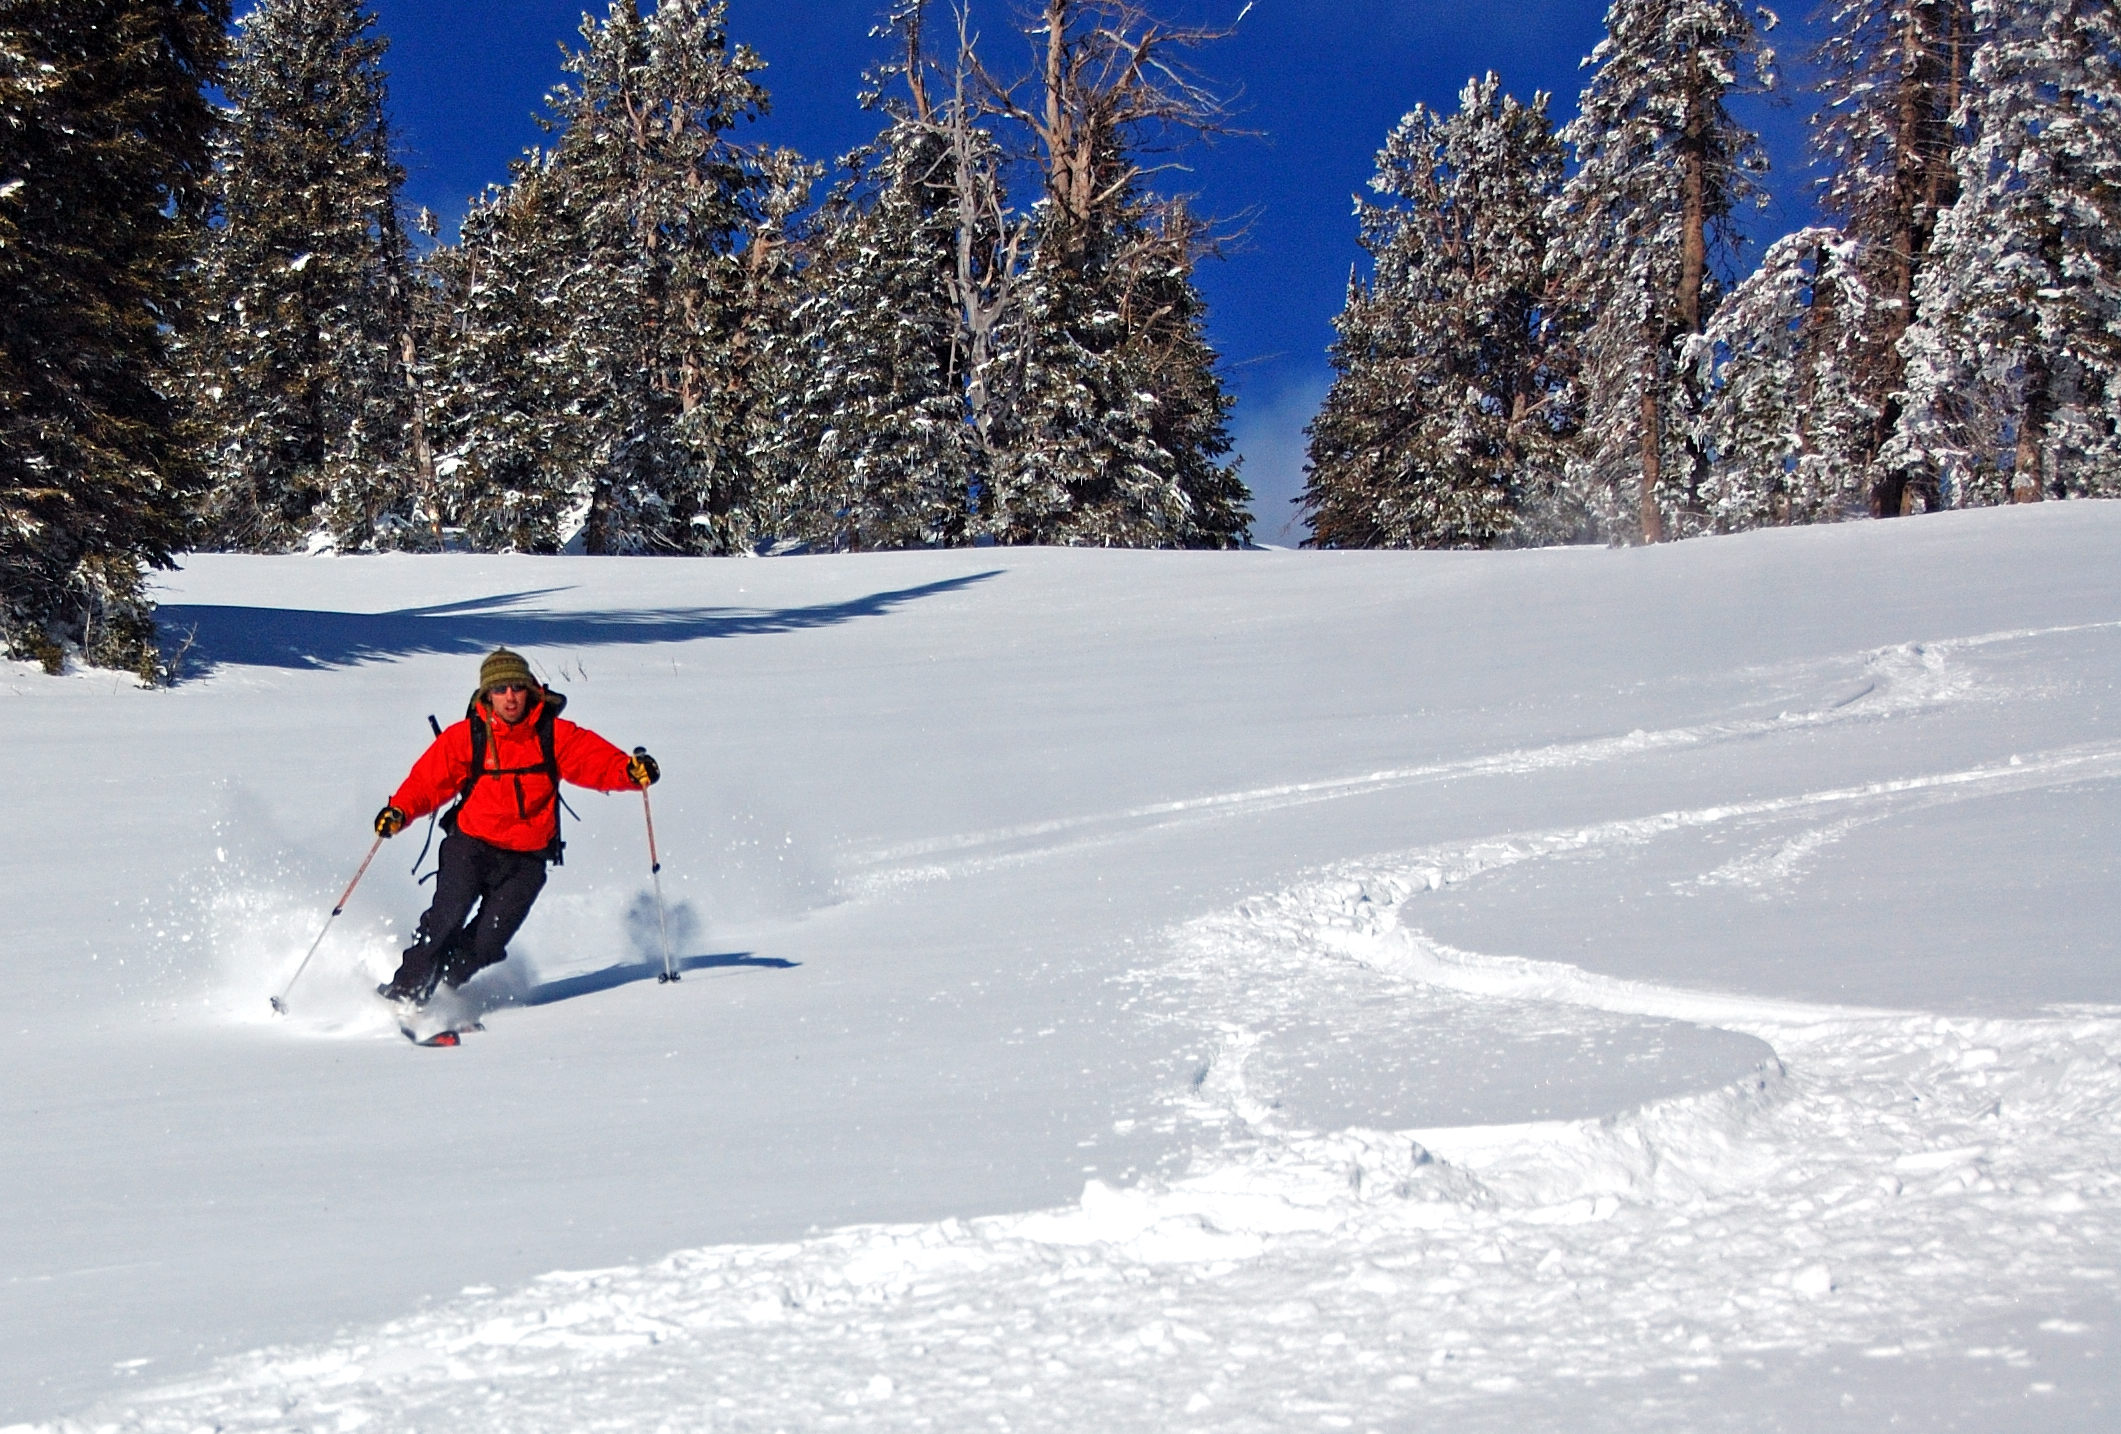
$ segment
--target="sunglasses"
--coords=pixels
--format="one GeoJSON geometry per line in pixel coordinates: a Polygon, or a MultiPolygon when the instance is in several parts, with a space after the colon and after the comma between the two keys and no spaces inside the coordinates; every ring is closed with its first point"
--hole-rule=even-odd
{"type": "Polygon", "coordinates": [[[524,683],[504,683],[494,685],[488,689],[489,693],[501,694],[510,693],[526,693],[531,689],[524,683]]]}

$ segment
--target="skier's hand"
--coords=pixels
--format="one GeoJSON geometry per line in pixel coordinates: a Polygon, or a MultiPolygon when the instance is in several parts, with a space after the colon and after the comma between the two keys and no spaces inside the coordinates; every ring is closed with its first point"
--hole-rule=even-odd
{"type": "Polygon", "coordinates": [[[406,814],[394,805],[386,805],[377,814],[374,821],[374,829],[380,837],[392,837],[403,828],[407,820],[406,814]]]}
{"type": "Polygon", "coordinates": [[[654,758],[641,748],[636,748],[627,765],[627,775],[637,785],[645,789],[659,780],[660,772],[659,767],[654,758]]]}

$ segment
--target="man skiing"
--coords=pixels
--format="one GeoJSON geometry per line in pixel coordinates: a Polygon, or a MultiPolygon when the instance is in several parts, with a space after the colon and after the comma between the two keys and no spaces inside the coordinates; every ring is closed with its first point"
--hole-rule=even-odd
{"type": "Polygon", "coordinates": [[[503,647],[486,656],[467,716],[439,734],[374,821],[378,836],[393,837],[406,823],[457,800],[444,816],[435,895],[393,979],[377,989],[385,998],[423,1006],[440,983],[457,988],[478,971],[500,962],[546,881],[546,865],[560,863],[563,847],[559,833],[560,781],[604,792],[647,787],[660,778],[657,763],[642,750],[631,757],[598,735],[560,717],[566,698],[539,685],[523,657],[503,647]]]}

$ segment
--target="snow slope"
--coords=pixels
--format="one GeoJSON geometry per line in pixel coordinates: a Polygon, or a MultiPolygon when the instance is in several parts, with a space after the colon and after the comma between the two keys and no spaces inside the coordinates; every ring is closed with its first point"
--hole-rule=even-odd
{"type": "Polygon", "coordinates": [[[109,676],[0,675],[19,822],[2,842],[14,1022],[0,1116],[0,1416],[78,1428],[1326,1428],[1789,1429],[2112,1428],[2121,1254],[2121,1003],[2113,937],[2121,814],[2121,508],[2080,503],[1613,551],[1420,555],[981,552],[735,562],[496,559],[194,560],[166,586],[197,675],[173,692],[133,692],[109,676]],[[527,649],[585,722],[663,760],[655,811],[686,980],[664,987],[635,798],[583,796],[567,856],[507,964],[464,993],[489,1028],[450,1053],[410,1049],[365,998],[420,910],[411,832],[387,846],[278,1020],[267,1009],[366,848],[366,821],[497,641],[527,649]]]}

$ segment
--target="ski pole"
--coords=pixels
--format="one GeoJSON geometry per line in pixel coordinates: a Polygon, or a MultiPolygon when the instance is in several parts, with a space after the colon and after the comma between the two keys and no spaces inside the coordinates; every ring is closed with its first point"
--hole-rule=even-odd
{"type": "MultiPolygon", "coordinates": [[[[668,933],[667,921],[660,885],[660,865],[647,786],[642,786],[641,793],[643,800],[652,876],[664,957],[664,971],[658,978],[659,984],[674,982],[682,979],[673,959],[668,933]]],[[[646,756],[646,748],[636,747],[633,752],[637,758],[646,756]]]]}
{"type": "Polygon", "coordinates": [[[271,998],[272,1009],[279,1014],[287,1014],[285,1000],[320,946],[331,925],[342,912],[380,847],[384,838],[379,832],[362,863],[332,911],[315,941],[282,992],[271,998]]]}

